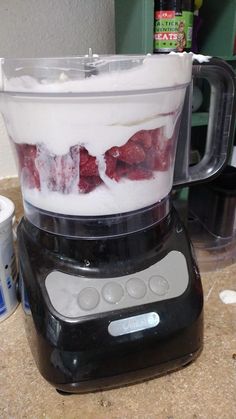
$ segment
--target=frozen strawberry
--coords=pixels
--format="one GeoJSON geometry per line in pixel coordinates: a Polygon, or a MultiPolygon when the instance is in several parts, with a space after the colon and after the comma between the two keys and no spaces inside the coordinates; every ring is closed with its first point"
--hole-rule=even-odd
{"type": "Polygon", "coordinates": [[[111,155],[110,155],[106,152],[105,156],[106,168],[106,175],[112,179],[118,180],[116,178],[116,173],[117,159],[116,159],[111,155]]]}
{"type": "Polygon", "coordinates": [[[145,159],[142,163],[141,167],[146,169],[149,170],[154,170],[155,168],[155,150],[153,146],[152,148],[147,151],[146,154],[145,159]]]}
{"type": "Polygon", "coordinates": [[[146,150],[150,149],[152,145],[152,136],[149,130],[142,130],[140,131],[139,131],[132,136],[129,141],[131,141],[135,142],[139,144],[146,150]]]}
{"type": "Polygon", "coordinates": [[[157,170],[164,171],[168,170],[171,164],[172,147],[172,143],[170,140],[164,139],[163,138],[162,142],[159,142],[155,151],[155,165],[154,169],[157,170]]]}
{"type": "Polygon", "coordinates": [[[118,161],[115,174],[115,177],[117,181],[121,179],[119,178],[126,176],[128,172],[132,170],[133,168],[133,166],[131,166],[123,162],[119,161],[118,161]]]}
{"type": "Polygon", "coordinates": [[[75,174],[74,169],[74,162],[72,158],[70,153],[67,154],[62,156],[59,156],[55,157],[56,169],[56,175],[55,179],[56,183],[56,190],[60,192],[67,193],[69,193],[72,187],[75,174]]]}
{"type": "Polygon", "coordinates": [[[76,145],[70,148],[70,154],[72,159],[77,162],[80,160],[80,153],[81,149],[79,145],[76,145]]]}
{"type": "Polygon", "coordinates": [[[37,149],[36,145],[25,144],[24,143],[21,147],[25,158],[33,158],[33,159],[35,158],[37,153],[37,149]]]}
{"type": "Polygon", "coordinates": [[[90,157],[88,152],[85,148],[81,148],[80,151],[80,166],[82,166],[88,162],[89,158],[90,157]]]}
{"type": "Polygon", "coordinates": [[[23,184],[29,188],[35,188],[40,189],[40,180],[39,176],[38,171],[33,169],[29,169],[28,167],[23,167],[21,171],[21,177],[23,184]]]}
{"type": "Polygon", "coordinates": [[[87,193],[91,191],[103,182],[99,176],[91,176],[89,177],[81,177],[79,183],[79,191],[82,193],[87,193]]]}
{"type": "Polygon", "coordinates": [[[93,188],[93,186],[88,179],[89,178],[83,177],[81,177],[78,185],[79,187],[79,191],[82,193],[86,193],[90,192],[93,188]]]}
{"type": "Polygon", "coordinates": [[[96,161],[96,157],[95,157],[88,155],[88,159],[86,155],[82,157],[82,161],[80,163],[80,176],[86,176],[84,177],[95,176],[99,176],[99,174],[98,167],[96,161]],[[87,159],[85,162],[84,160],[87,158],[87,159]]]}
{"type": "Polygon", "coordinates": [[[102,183],[103,183],[102,179],[98,176],[94,176],[92,179],[92,181],[94,185],[94,186],[98,186],[102,183]]]}
{"type": "Polygon", "coordinates": [[[80,160],[81,160],[80,156],[81,150],[79,146],[80,145],[77,145],[70,148],[70,155],[73,161],[72,169],[73,177],[73,183],[71,187],[72,192],[74,187],[76,188],[77,183],[78,183],[80,168],[80,160]]]}
{"type": "Polygon", "coordinates": [[[149,133],[152,139],[152,145],[155,146],[159,143],[158,142],[162,140],[163,134],[163,129],[162,127],[160,128],[154,129],[149,131],[149,133]]]}
{"type": "Polygon", "coordinates": [[[89,154],[86,148],[75,145],[77,146],[73,146],[70,150],[71,155],[74,162],[74,167],[73,169],[75,176],[79,176],[77,175],[88,177],[93,176],[97,176],[98,174],[98,168],[96,162],[96,158],[89,155],[89,154]]]}
{"type": "Polygon", "coordinates": [[[166,171],[170,168],[171,160],[171,156],[170,152],[167,147],[166,150],[158,153],[155,158],[155,165],[154,169],[157,170],[162,171],[166,171]]]}
{"type": "Polygon", "coordinates": [[[38,171],[35,162],[37,155],[37,149],[36,145],[22,144],[24,145],[17,145],[16,148],[18,155],[19,165],[21,170],[25,185],[26,185],[30,188],[35,188],[40,189],[40,180],[38,171]]]}
{"type": "Polygon", "coordinates": [[[139,180],[150,179],[152,176],[152,172],[149,170],[145,170],[137,168],[137,169],[130,170],[127,174],[127,178],[131,180],[139,180]]]}
{"type": "Polygon", "coordinates": [[[34,186],[32,187],[39,189],[40,189],[40,179],[39,174],[36,168],[33,172],[33,180],[34,186]]]}
{"type": "Polygon", "coordinates": [[[38,146],[37,159],[36,157],[35,164],[37,169],[40,174],[40,177],[42,184],[41,186],[44,187],[46,186],[49,190],[54,191],[58,190],[57,189],[57,185],[56,181],[57,177],[56,158],[57,157],[53,154],[49,153],[49,151],[43,146],[38,146]]]}
{"type": "Polygon", "coordinates": [[[109,154],[115,158],[119,160],[132,165],[132,164],[136,164],[142,162],[145,158],[145,152],[143,148],[138,144],[129,140],[126,144],[120,147],[113,147],[109,150],[109,154]]]}
{"type": "Polygon", "coordinates": [[[20,167],[26,167],[31,166],[35,159],[37,154],[37,149],[35,145],[23,144],[20,145],[16,144],[16,148],[20,165],[20,167]]]}

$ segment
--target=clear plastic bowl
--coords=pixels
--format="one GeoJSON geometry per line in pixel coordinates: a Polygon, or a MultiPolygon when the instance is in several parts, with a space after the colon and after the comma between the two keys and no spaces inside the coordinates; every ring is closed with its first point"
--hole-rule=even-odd
{"type": "Polygon", "coordinates": [[[176,146],[178,135],[180,118],[186,90],[191,80],[192,58],[186,54],[175,54],[166,56],[94,56],[71,58],[8,60],[2,60],[0,73],[1,107],[9,135],[16,151],[22,192],[26,208],[30,204],[29,220],[35,219],[32,214],[37,210],[68,216],[100,216],[125,213],[145,208],[163,200],[169,193],[172,187],[176,146]]]}

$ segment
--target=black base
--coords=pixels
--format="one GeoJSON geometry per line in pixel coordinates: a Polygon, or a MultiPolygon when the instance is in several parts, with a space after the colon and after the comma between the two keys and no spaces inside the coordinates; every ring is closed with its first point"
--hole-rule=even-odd
{"type": "MultiPolygon", "coordinates": [[[[161,221],[163,222],[139,232],[120,237],[93,239],[70,239],[46,233],[36,228],[24,219],[21,223],[18,231],[20,267],[28,297],[31,313],[26,309],[26,326],[29,343],[42,376],[60,391],[74,393],[93,391],[120,386],[155,377],[179,368],[191,362],[200,353],[203,343],[203,296],[200,278],[190,243],[174,209],[161,221]],[[45,278],[53,269],[79,276],[109,278],[134,273],[147,268],[162,259],[173,249],[183,253],[186,259],[189,275],[189,284],[185,292],[179,297],[139,306],[86,317],[68,322],[64,320],[52,310],[45,294],[45,278]],[[114,320],[142,314],[153,310],[159,314],[161,320],[157,327],[115,337],[108,333],[108,324],[114,320]],[[89,267],[85,266],[87,260],[91,261],[89,267]]],[[[176,271],[176,281],[178,281],[178,271],[176,271]]]]}
{"type": "MultiPolygon", "coordinates": [[[[168,373],[174,372],[189,365],[200,355],[202,349],[201,347],[198,351],[162,364],[155,365],[147,368],[129,373],[120,374],[117,376],[113,376],[103,379],[93,380],[83,383],[71,383],[59,385],[56,389],[59,394],[64,395],[68,395],[80,393],[95,392],[101,390],[118,388],[119,387],[131,385],[159,377],[164,375],[168,373]]],[[[50,383],[54,386],[56,384],[50,383]]]]}

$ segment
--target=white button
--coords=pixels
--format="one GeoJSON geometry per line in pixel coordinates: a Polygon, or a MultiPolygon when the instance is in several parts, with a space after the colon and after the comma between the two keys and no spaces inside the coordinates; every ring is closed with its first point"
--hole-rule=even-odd
{"type": "Polygon", "coordinates": [[[94,309],[98,305],[100,298],[98,291],[94,288],[92,287],[88,287],[83,289],[82,289],[78,296],[78,303],[80,307],[84,310],[90,310],[94,309]]]}
{"type": "Polygon", "coordinates": [[[160,296],[162,296],[166,294],[168,292],[169,288],[169,284],[167,280],[164,277],[157,275],[153,276],[149,279],[149,286],[151,290],[151,291],[160,296]]]}
{"type": "Polygon", "coordinates": [[[124,293],[122,286],[114,282],[110,282],[104,286],[102,290],[102,294],[104,298],[107,302],[111,304],[115,304],[118,303],[121,299],[123,297],[124,293]]]}
{"type": "Polygon", "coordinates": [[[127,291],[130,296],[137,299],[143,298],[145,296],[147,289],[146,291],[146,286],[143,280],[142,280],[138,278],[132,278],[127,282],[126,287],[127,291]]]}

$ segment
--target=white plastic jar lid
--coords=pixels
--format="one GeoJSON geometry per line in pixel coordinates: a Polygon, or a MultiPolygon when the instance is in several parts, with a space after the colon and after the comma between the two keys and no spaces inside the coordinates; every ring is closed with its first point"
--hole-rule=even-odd
{"type": "Polygon", "coordinates": [[[0,227],[1,227],[9,221],[13,216],[15,208],[13,202],[9,199],[3,196],[0,196],[0,227]]]}

